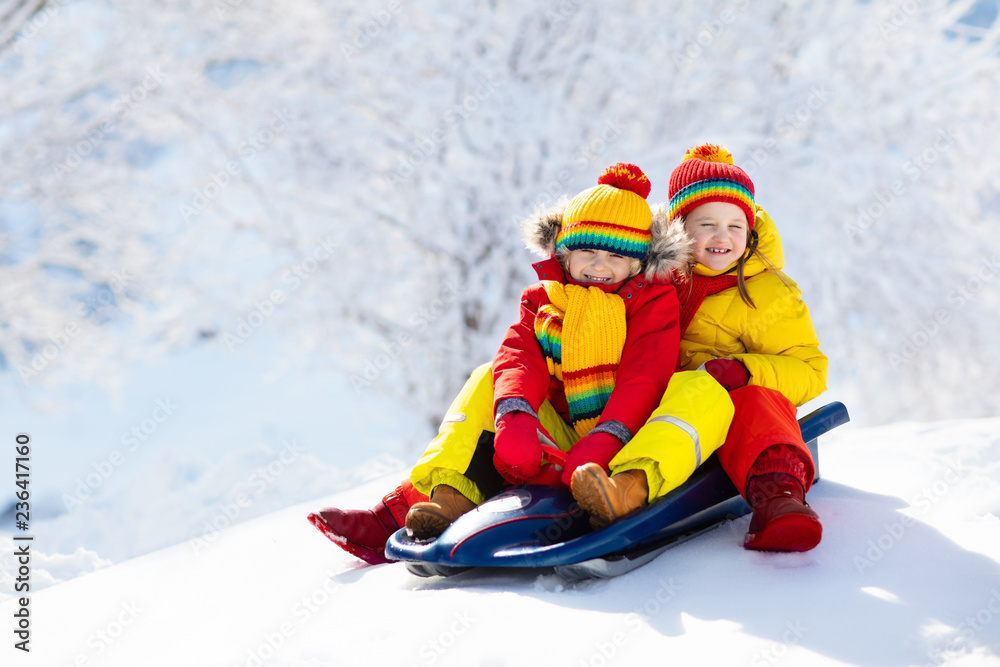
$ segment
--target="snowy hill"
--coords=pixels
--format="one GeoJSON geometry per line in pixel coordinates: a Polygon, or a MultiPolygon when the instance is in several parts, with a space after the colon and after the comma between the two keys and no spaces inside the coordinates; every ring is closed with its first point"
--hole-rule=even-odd
{"type": "MultiPolygon", "coordinates": [[[[399,565],[368,567],[330,544],[304,520],[306,513],[322,505],[367,506],[399,478],[393,474],[347,491],[297,505],[222,531],[208,541],[194,540],[93,572],[34,594],[31,600],[32,654],[26,655],[3,646],[4,665],[192,665],[222,667],[358,665],[622,665],[650,663],[733,665],[1000,665],[1000,419],[856,428],[847,425],[821,439],[821,480],[809,497],[824,521],[825,539],[816,550],[803,554],[760,554],[740,548],[747,516],[670,550],[648,565],[613,581],[569,583],[550,572],[468,572],[449,579],[419,579],[399,565]]],[[[9,625],[17,602],[9,598],[0,607],[9,625]]]]}

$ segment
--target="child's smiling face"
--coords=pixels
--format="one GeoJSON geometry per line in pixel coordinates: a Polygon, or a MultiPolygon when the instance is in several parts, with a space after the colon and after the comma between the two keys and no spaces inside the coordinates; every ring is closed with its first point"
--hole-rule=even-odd
{"type": "Polygon", "coordinates": [[[570,276],[576,281],[582,283],[605,284],[613,284],[621,282],[630,277],[633,264],[632,260],[626,256],[610,253],[604,250],[588,249],[577,249],[571,251],[568,256],[567,266],[570,276]]]}
{"type": "Polygon", "coordinates": [[[740,259],[746,250],[748,224],[746,216],[741,208],[728,202],[709,202],[696,208],[686,216],[685,229],[694,242],[693,256],[696,261],[712,271],[721,271],[727,269],[740,259]]]}

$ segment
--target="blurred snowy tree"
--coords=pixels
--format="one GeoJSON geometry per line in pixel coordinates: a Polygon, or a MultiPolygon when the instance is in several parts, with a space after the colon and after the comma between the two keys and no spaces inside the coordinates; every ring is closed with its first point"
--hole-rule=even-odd
{"type": "Polygon", "coordinates": [[[988,373],[1000,365],[991,334],[997,330],[998,260],[984,241],[995,225],[1000,124],[992,110],[999,77],[995,3],[902,0],[898,3],[712,0],[671,4],[554,2],[386,3],[295,1],[274,6],[252,0],[167,0],[136,6],[117,0],[66,0],[36,5],[33,23],[20,2],[0,4],[7,45],[0,55],[0,347],[7,369],[33,384],[69,373],[105,375],[110,362],[207,340],[238,354],[261,329],[288,335],[288,362],[332,366],[359,392],[395,392],[438,417],[471,368],[491,357],[533,272],[516,224],[536,206],[592,186],[604,167],[620,160],[640,164],[654,184],[650,201],[664,200],[669,173],[687,147],[707,140],[725,144],[754,177],[760,202],[773,213],[785,239],[788,272],[803,286],[831,365],[831,386],[863,422],[997,413],[1000,383],[988,373]]]}
{"type": "Polygon", "coordinates": [[[1,0],[0,5],[0,51],[7,47],[17,39],[22,39],[45,24],[54,12],[50,7],[46,11],[47,0],[1,0]]]}

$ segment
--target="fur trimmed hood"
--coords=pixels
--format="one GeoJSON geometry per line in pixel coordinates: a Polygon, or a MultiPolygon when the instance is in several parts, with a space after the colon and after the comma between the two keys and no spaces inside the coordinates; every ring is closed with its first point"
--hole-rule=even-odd
{"type": "MultiPolygon", "coordinates": [[[[649,250],[642,261],[643,269],[648,280],[670,281],[673,272],[684,273],[689,267],[693,243],[681,224],[673,224],[668,216],[667,207],[663,204],[651,204],[652,221],[650,230],[652,238],[649,250]]],[[[549,207],[537,209],[533,215],[521,224],[523,240],[528,249],[544,258],[552,257],[555,253],[555,240],[561,228],[563,213],[571,200],[564,197],[549,207]]]]}

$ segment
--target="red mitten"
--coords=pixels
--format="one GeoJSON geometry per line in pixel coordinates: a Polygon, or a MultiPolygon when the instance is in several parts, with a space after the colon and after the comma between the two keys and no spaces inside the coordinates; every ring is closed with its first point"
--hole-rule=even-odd
{"type": "Polygon", "coordinates": [[[497,423],[494,445],[496,467],[502,473],[507,471],[517,478],[523,480],[532,479],[540,473],[543,460],[543,452],[539,434],[551,442],[555,442],[537,418],[530,414],[518,410],[503,415],[497,423]]]}
{"type": "Polygon", "coordinates": [[[569,488],[572,475],[576,468],[590,462],[596,463],[607,470],[611,460],[623,446],[622,442],[609,432],[590,432],[574,444],[570,450],[562,474],[562,481],[569,488]]]}
{"type": "Polygon", "coordinates": [[[541,466],[541,470],[536,476],[529,478],[522,477],[514,473],[508,468],[498,459],[494,457],[494,462],[500,475],[509,483],[514,485],[531,484],[543,485],[557,487],[562,487],[563,485],[561,474],[563,469],[551,464],[545,464],[541,466]]]}
{"type": "Polygon", "coordinates": [[[746,367],[741,361],[733,359],[714,359],[703,364],[702,368],[709,373],[728,391],[732,391],[735,389],[746,386],[750,379],[750,375],[746,367]]]}

